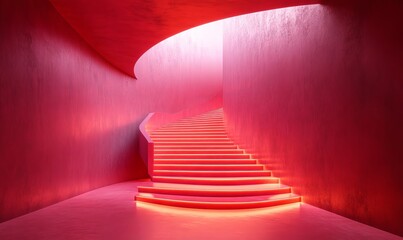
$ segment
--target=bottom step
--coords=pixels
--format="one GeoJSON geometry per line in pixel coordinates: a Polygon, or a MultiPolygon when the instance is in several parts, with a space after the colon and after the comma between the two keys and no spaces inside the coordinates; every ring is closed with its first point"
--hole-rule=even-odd
{"type": "Polygon", "coordinates": [[[139,195],[135,197],[137,201],[157,204],[169,206],[188,208],[209,209],[240,209],[259,208],[276,206],[286,204],[301,202],[301,197],[293,194],[287,194],[287,196],[277,197],[265,199],[253,200],[249,199],[249,201],[206,201],[183,200],[177,199],[172,199],[160,197],[139,195]]]}

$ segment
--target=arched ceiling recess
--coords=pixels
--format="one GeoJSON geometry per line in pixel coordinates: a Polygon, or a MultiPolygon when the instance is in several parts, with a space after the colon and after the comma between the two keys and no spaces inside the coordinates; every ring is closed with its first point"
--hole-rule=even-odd
{"type": "Polygon", "coordinates": [[[110,0],[50,0],[53,5],[72,27],[102,56],[113,65],[128,75],[135,77],[134,66],[139,57],[155,44],[175,34],[196,26],[213,21],[243,14],[284,7],[317,3],[321,0],[206,0],[110,0]]]}

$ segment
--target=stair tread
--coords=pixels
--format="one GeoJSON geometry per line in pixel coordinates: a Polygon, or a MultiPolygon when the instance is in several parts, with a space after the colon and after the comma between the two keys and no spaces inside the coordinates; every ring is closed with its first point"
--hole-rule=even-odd
{"type": "Polygon", "coordinates": [[[157,141],[159,142],[154,142],[154,146],[160,146],[176,144],[177,145],[212,145],[212,144],[216,145],[229,146],[233,146],[234,144],[233,142],[229,141],[221,141],[217,142],[211,141],[212,142],[207,141],[201,142],[193,142],[189,141],[181,142],[173,142],[171,141],[167,142],[161,141],[157,141]]]}
{"type": "Polygon", "coordinates": [[[301,198],[298,196],[280,199],[273,199],[256,201],[234,202],[209,202],[197,201],[181,200],[161,198],[150,197],[144,196],[136,196],[136,200],[139,201],[178,207],[192,208],[207,209],[241,209],[258,208],[275,206],[284,204],[293,203],[301,202],[301,198]]]}
{"type": "MultiPolygon", "coordinates": [[[[232,181],[248,179],[279,179],[276,177],[261,176],[253,177],[183,177],[165,176],[158,176],[158,178],[181,179],[188,179],[207,180],[219,180],[232,181]]],[[[155,178],[157,178],[156,176],[155,178]]]]}
{"type": "Polygon", "coordinates": [[[211,173],[222,172],[228,173],[235,172],[246,172],[250,173],[257,172],[265,172],[269,173],[272,171],[266,170],[232,170],[222,171],[216,170],[218,171],[199,170],[156,170],[153,172],[162,172],[160,173],[167,172],[207,172],[211,173]]]}
{"type": "Polygon", "coordinates": [[[224,171],[214,170],[154,170],[154,176],[178,176],[185,177],[254,177],[265,176],[267,177],[272,175],[271,171],[265,170],[228,170],[224,171]]]}
{"type": "Polygon", "coordinates": [[[154,163],[157,164],[169,164],[167,163],[176,164],[181,164],[186,163],[193,164],[197,163],[202,164],[204,163],[209,164],[235,164],[235,163],[242,164],[252,164],[256,163],[256,160],[252,159],[226,159],[228,158],[222,159],[189,159],[183,158],[181,159],[154,159],[154,163]]]}
{"type": "Polygon", "coordinates": [[[264,170],[264,166],[263,165],[255,164],[154,164],[154,170],[213,170],[226,171],[251,170],[264,170]]]}
{"type": "Polygon", "coordinates": [[[270,183],[279,183],[279,179],[274,177],[266,176],[256,176],[258,177],[253,176],[225,177],[198,177],[176,176],[154,176],[153,179],[154,182],[168,182],[172,183],[193,184],[218,185],[236,185],[247,184],[270,183]]]}
{"type": "Polygon", "coordinates": [[[216,150],[220,149],[225,150],[235,150],[239,148],[235,145],[231,146],[225,145],[220,145],[212,146],[205,145],[205,146],[201,145],[179,145],[175,146],[163,145],[161,146],[154,146],[154,149],[157,150],[197,150],[201,150],[206,148],[206,146],[209,148],[210,149],[216,150]]]}
{"type": "Polygon", "coordinates": [[[155,160],[166,159],[214,159],[251,159],[249,154],[219,154],[218,153],[212,154],[197,153],[193,154],[190,153],[186,154],[162,154],[156,153],[154,154],[154,158],[155,160]]]}
{"type": "Polygon", "coordinates": [[[206,185],[188,184],[172,183],[154,182],[150,182],[149,186],[144,186],[147,187],[168,188],[185,189],[196,190],[194,189],[203,190],[215,190],[220,191],[231,190],[235,190],[244,191],[250,189],[270,189],[287,188],[291,188],[288,186],[283,184],[275,183],[254,184],[244,185],[206,185]]]}
{"type": "Polygon", "coordinates": [[[146,193],[139,193],[139,196],[144,196],[148,197],[161,198],[175,200],[190,201],[213,202],[241,202],[262,201],[266,201],[282,199],[294,197],[298,196],[292,193],[281,194],[265,195],[250,196],[230,197],[222,197],[200,196],[192,196],[178,195],[162,194],[152,193],[154,194],[146,193]]]}
{"type": "Polygon", "coordinates": [[[195,185],[197,186],[192,188],[186,187],[160,187],[152,186],[148,187],[144,186],[142,187],[138,187],[138,191],[142,193],[154,193],[176,195],[205,196],[224,197],[247,196],[268,195],[288,193],[291,193],[291,188],[287,186],[282,186],[261,188],[254,188],[249,186],[243,189],[238,187],[236,188],[231,188],[227,187],[224,189],[216,188],[209,186],[209,188],[203,188],[199,185],[195,185]]]}

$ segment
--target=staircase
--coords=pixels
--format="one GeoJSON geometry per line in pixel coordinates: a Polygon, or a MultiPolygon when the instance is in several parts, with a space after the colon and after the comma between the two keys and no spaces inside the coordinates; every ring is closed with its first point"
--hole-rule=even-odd
{"type": "Polygon", "coordinates": [[[154,143],[154,174],[152,178],[152,186],[139,186],[136,201],[180,207],[208,209],[241,209],[266,207],[298,202],[302,201],[301,197],[292,193],[290,187],[280,184],[279,178],[273,177],[271,171],[266,169],[242,149],[241,149],[227,136],[222,109],[214,111],[168,124],[152,132],[151,137],[154,143]]]}

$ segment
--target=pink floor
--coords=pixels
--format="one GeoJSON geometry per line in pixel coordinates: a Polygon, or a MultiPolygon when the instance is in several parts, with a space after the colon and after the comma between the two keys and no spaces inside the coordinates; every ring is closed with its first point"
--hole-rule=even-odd
{"type": "Polygon", "coordinates": [[[139,239],[143,240],[154,239],[205,239],[209,240],[222,239],[246,239],[250,240],[257,239],[403,239],[400,237],[348,219],[320,209],[304,203],[285,206],[253,210],[220,210],[212,211],[174,208],[134,202],[133,198],[139,185],[150,185],[150,181],[130,181],[109,186],[92,191],[35,212],[0,224],[0,239],[81,239],[139,239]]]}

